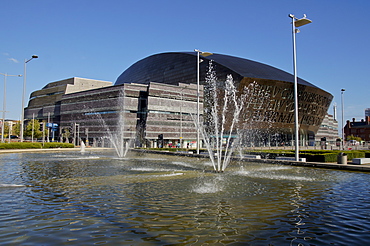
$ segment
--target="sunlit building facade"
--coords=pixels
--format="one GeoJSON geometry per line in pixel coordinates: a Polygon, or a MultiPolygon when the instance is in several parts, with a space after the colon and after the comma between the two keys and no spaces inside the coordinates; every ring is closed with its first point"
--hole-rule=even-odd
{"type": "MultiPolygon", "coordinates": [[[[243,111],[241,124],[247,125],[247,128],[258,131],[253,140],[260,145],[271,144],[275,145],[280,143],[291,144],[293,138],[294,120],[294,79],[293,75],[271,66],[250,60],[237,57],[219,54],[212,54],[201,58],[200,69],[200,83],[205,89],[205,106],[207,102],[207,85],[206,80],[209,62],[212,61],[218,80],[219,89],[224,86],[228,74],[232,75],[234,81],[240,92],[252,83],[256,83],[258,88],[252,97],[248,99],[250,103],[243,111]]],[[[171,52],[153,55],[136,62],[119,76],[115,84],[133,83],[133,82],[146,84],[152,81],[168,85],[175,85],[179,83],[197,84],[197,52],[171,52]]],[[[314,136],[318,130],[325,116],[333,98],[331,94],[308,82],[299,78],[298,83],[299,118],[301,146],[315,140],[314,136]]]]}
{"type": "MultiPolygon", "coordinates": [[[[64,89],[56,90],[55,94],[51,95],[45,91],[49,85],[39,91],[32,94],[29,105],[25,110],[25,115],[27,120],[31,119],[33,115],[41,121],[50,118],[57,123],[59,127],[55,134],[61,139],[68,139],[74,141],[81,139],[99,145],[109,142],[108,131],[114,132],[124,124],[124,137],[137,146],[158,146],[158,138],[163,138],[160,144],[188,146],[196,141],[196,128],[194,122],[194,116],[197,111],[197,68],[198,58],[196,52],[171,52],[152,55],[135,63],[123,72],[117,79],[114,85],[103,83],[99,86],[91,88],[86,87],[74,92],[69,92],[64,89]]],[[[213,54],[206,57],[200,56],[200,92],[199,97],[201,119],[206,121],[208,112],[207,100],[209,89],[206,79],[209,66],[211,60],[217,77],[217,88],[223,89],[227,75],[232,75],[235,84],[240,94],[245,92],[245,88],[253,84],[254,93],[247,98],[248,102],[242,112],[240,126],[259,133],[248,139],[258,145],[292,144],[294,128],[294,77],[289,73],[265,64],[237,57],[219,54],[213,54]]],[[[301,146],[313,141],[333,98],[331,94],[304,80],[298,79],[299,117],[301,146]]]]}

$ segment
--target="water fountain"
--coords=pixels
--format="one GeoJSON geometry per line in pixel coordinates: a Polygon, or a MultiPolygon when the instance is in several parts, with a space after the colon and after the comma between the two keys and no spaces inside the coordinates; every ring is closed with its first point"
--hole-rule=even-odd
{"type": "Polygon", "coordinates": [[[255,117],[249,116],[247,121],[244,116],[249,115],[244,111],[252,106],[256,110],[260,110],[264,108],[263,106],[270,98],[268,93],[260,89],[258,84],[254,82],[238,91],[235,85],[232,75],[228,75],[223,87],[218,85],[218,79],[211,60],[210,60],[206,80],[207,95],[205,104],[208,105],[204,122],[207,122],[207,125],[196,126],[201,129],[201,133],[215,171],[219,172],[223,172],[229,164],[233,154],[236,149],[241,149],[242,144],[242,140],[252,136],[252,131],[249,126],[257,123],[260,119],[255,117]],[[240,121],[243,114],[244,120],[240,121]]]}
{"type": "Polygon", "coordinates": [[[118,157],[121,158],[126,156],[129,149],[130,144],[130,140],[125,140],[125,125],[126,127],[124,114],[125,112],[125,103],[124,96],[125,98],[124,87],[120,92],[119,97],[117,101],[117,112],[118,116],[117,121],[117,127],[116,127],[112,130],[113,128],[107,124],[107,123],[104,119],[100,114],[91,114],[97,118],[103,128],[106,130],[108,138],[110,142],[113,146],[118,157]]]}
{"type": "Polygon", "coordinates": [[[85,148],[86,150],[86,146],[84,142],[82,140],[81,142],[80,151],[81,153],[85,153],[86,152],[85,148]]]}

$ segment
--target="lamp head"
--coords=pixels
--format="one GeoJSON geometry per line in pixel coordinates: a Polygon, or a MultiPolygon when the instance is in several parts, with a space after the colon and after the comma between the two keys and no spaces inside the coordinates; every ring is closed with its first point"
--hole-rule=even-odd
{"type": "Polygon", "coordinates": [[[38,58],[38,56],[36,55],[32,55],[32,58],[38,58]]]}
{"type": "Polygon", "coordinates": [[[346,91],[344,90],[346,89],[341,89],[342,92],[346,91]]]}
{"type": "Polygon", "coordinates": [[[206,57],[212,55],[214,54],[210,52],[201,52],[201,55],[204,57],[206,57]]]}
{"type": "Polygon", "coordinates": [[[298,27],[308,24],[313,22],[311,20],[306,18],[306,17],[299,19],[294,21],[295,25],[295,27],[298,27]]]}

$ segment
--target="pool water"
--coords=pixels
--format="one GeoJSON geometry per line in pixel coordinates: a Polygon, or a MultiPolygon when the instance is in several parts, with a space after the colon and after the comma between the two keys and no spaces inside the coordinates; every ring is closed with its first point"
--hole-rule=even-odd
{"type": "Polygon", "coordinates": [[[0,245],[7,245],[366,245],[370,240],[370,174],[361,172],[345,171],[241,162],[232,162],[224,173],[213,173],[210,160],[175,156],[147,154],[131,152],[126,158],[116,158],[113,152],[88,152],[28,153],[0,154],[0,245]]]}

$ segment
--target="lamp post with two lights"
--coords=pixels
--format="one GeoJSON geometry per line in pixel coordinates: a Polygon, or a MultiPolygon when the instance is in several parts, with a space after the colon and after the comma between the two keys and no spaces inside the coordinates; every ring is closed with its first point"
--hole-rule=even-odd
{"type": "Polygon", "coordinates": [[[300,19],[296,18],[293,14],[290,14],[289,17],[292,18],[292,26],[293,46],[293,50],[294,82],[294,113],[295,135],[295,161],[299,161],[299,137],[298,106],[298,83],[296,57],[296,34],[300,31],[296,28],[310,23],[313,22],[305,17],[307,16],[305,14],[304,17],[300,19]]]}

